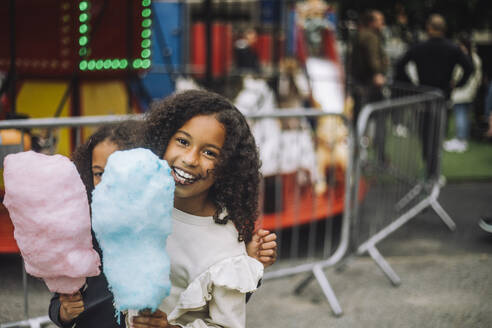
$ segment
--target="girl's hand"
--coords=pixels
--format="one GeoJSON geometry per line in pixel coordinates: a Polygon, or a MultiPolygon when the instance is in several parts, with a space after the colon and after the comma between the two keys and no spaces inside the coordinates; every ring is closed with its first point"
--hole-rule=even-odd
{"type": "Polygon", "coordinates": [[[167,322],[167,314],[159,310],[157,310],[151,314],[150,310],[141,310],[138,315],[133,317],[131,325],[132,328],[147,328],[151,327],[168,328],[179,328],[179,326],[171,325],[167,322]]]}
{"type": "Polygon", "coordinates": [[[247,248],[247,252],[249,256],[255,258],[263,264],[265,268],[273,264],[276,260],[277,255],[277,251],[276,234],[263,229],[259,229],[253,236],[252,240],[248,243],[247,248]]]}
{"type": "Polygon", "coordinates": [[[60,314],[59,312],[60,320],[65,323],[69,322],[78,317],[84,310],[84,305],[81,293],[78,291],[73,294],[60,294],[59,298],[61,306],[60,307],[60,314]]]}

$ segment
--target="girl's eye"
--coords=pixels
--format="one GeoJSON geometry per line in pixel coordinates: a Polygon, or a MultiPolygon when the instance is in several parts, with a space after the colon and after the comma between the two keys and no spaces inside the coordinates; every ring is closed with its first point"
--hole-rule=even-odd
{"type": "Polygon", "coordinates": [[[103,172],[95,172],[92,174],[96,177],[102,177],[103,172]]]}
{"type": "Polygon", "coordinates": [[[188,141],[182,138],[176,138],[177,142],[182,145],[186,145],[184,146],[188,145],[188,141]]]}
{"type": "Polygon", "coordinates": [[[206,156],[214,158],[217,158],[218,154],[214,152],[209,150],[205,150],[204,153],[206,156]]]}

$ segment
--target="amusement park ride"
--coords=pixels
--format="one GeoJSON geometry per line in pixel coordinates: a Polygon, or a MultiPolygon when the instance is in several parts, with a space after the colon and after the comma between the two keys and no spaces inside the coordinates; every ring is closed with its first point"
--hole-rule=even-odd
{"type": "MultiPolygon", "coordinates": [[[[7,112],[35,118],[139,113],[145,111],[151,99],[164,97],[174,91],[177,76],[190,76],[203,85],[234,74],[234,42],[237,37],[237,29],[251,24],[260,26],[256,50],[263,71],[271,75],[277,74],[280,61],[287,57],[295,57],[308,73],[314,103],[322,110],[339,113],[343,112],[343,76],[336,46],[334,26],[336,17],[334,9],[319,0],[309,0],[304,2],[267,0],[258,1],[84,0],[9,0],[8,5],[0,6],[0,43],[7,46],[0,47],[0,71],[6,72],[1,95],[2,102],[1,119],[6,119],[7,112]]],[[[344,183],[344,165],[325,156],[319,167],[322,172],[335,168],[337,180],[331,189],[317,193],[313,188],[301,192],[300,198],[294,199],[297,192],[295,174],[282,174],[282,205],[279,212],[265,211],[262,222],[266,229],[278,229],[278,218],[282,217],[281,227],[288,227],[326,218],[343,213],[344,183]]],[[[0,253],[18,253],[8,214],[3,206],[0,210],[0,253]]],[[[69,157],[77,140],[76,132],[67,128],[57,131],[55,152],[69,157]]],[[[323,125],[331,126],[333,121],[321,120],[317,131],[322,131],[323,125]]],[[[82,130],[82,139],[91,133],[88,128],[82,130]]],[[[0,147],[5,146],[8,138],[4,136],[0,147]]],[[[326,135],[321,132],[317,137],[321,139],[326,135]]]]}

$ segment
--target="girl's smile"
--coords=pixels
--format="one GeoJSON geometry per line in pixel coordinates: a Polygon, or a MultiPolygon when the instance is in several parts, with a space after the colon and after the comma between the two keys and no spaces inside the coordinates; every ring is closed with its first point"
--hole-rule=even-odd
{"type": "Polygon", "coordinates": [[[213,172],[221,152],[225,139],[225,127],[212,115],[199,115],[192,118],[183,125],[171,138],[164,155],[163,159],[167,161],[172,170],[171,173],[176,183],[175,194],[175,207],[189,213],[202,216],[207,216],[215,213],[215,206],[208,198],[208,192],[216,180],[213,172]]]}

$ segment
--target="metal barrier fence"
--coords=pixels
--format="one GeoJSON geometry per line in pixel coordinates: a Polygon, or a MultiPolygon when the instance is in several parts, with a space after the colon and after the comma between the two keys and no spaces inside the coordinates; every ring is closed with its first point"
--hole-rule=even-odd
{"type": "Polygon", "coordinates": [[[382,101],[366,105],[362,110],[357,125],[357,155],[355,159],[355,189],[363,181],[368,187],[369,191],[363,200],[354,191],[354,220],[351,233],[351,244],[359,255],[368,252],[394,285],[400,284],[400,279],[376,248],[376,244],[430,206],[451,230],[455,230],[455,224],[438,202],[439,191],[444,182],[440,175],[441,148],[445,131],[446,105],[443,97],[438,91],[421,88],[400,86],[391,86],[384,89],[382,101]]]}
{"type": "MultiPolygon", "coordinates": [[[[348,255],[369,253],[394,284],[400,284],[400,279],[377,250],[376,244],[430,205],[450,228],[454,229],[454,223],[437,202],[440,186],[440,151],[444,132],[445,110],[442,96],[426,89],[394,87],[384,88],[383,101],[366,105],[361,111],[355,132],[344,115],[304,109],[278,110],[261,115],[247,115],[259,147],[264,177],[262,185],[261,224],[266,228],[275,231],[282,242],[277,263],[265,272],[264,279],[272,279],[308,272],[308,277],[295,288],[299,292],[313,279],[317,280],[335,315],[342,315],[342,310],[323,269],[339,264],[348,255]]],[[[75,136],[79,136],[81,127],[101,125],[139,116],[103,116],[1,121],[0,129],[46,128],[72,127],[76,129],[75,136]]]]}
{"type": "Polygon", "coordinates": [[[342,310],[323,269],[336,264],[343,258],[349,245],[351,206],[350,201],[353,140],[353,131],[346,117],[340,114],[325,113],[318,110],[283,110],[267,114],[247,117],[252,121],[252,129],[258,144],[263,164],[267,164],[264,182],[262,223],[265,228],[274,229],[281,243],[290,245],[288,251],[283,246],[279,251],[277,264],[265,273],[264,279],[278,278],[303,273],[311,273],[305,283],[301,282],[295,290],[299,291],[312,277],[317,280],[335,315],[342,315],[342,310]],[[262,139],[277,141],[273,144],[263,145],[262,139]],[[282,266],[282,259],[289,259],[289,266],[282,266]],[[277,167],[271,168],[272,160],[277,167]],[[311,151],[309,143],[314,144],[311,151]],[[315,163],[314,167],[309,165],[315,163]]]}
{"type": "MultiPolygon", "coordinates": [[[[342,310],[322,269],[335,264],[342,259],[349,244],[350,211],[351,207],[347,202],[350,189],[348,183],[352,169],[353,132],[348,121],[343,115],[325,113],[318,110],[292,109],[288,110],[282,109],[263,115],[248,115],[253,132],[258,141],[263,173],[260,225],[275,232],[289,247],[279,251],[279,265],[266,272],[264,279],[280,277],[306,272],[311,272],[319,283],[336,315],[342,314],[342,310]],[[294,260],[299,264],[282,268],[282,259],[294,260]]],[[[45,119],[11,120],[0,122],[0,129],[44,129],[73,128],[77,146],[81,141],[81,128],[113,123],[127,119],[141,119],[144,115],[128,115],[126,116],[97,116],[45,119]]],[[[18,325],[37,327],[50,320],[46,317],[41,317],[1,327],[12,327],[18,325]]],[[[27,282],[24,270],[23,282],[25,294],[25,315],[28,319],[27,282]]],[[[23,145],[4,147],[3,158],[11,150],[22,151],[23,145]]]]}

